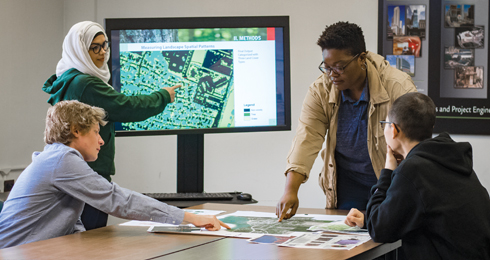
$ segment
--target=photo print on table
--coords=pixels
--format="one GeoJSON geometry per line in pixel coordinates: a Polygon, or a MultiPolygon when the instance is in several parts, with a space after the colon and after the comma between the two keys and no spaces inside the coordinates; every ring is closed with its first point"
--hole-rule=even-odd
{"type": "Polygon", "coordinates": [[[461,67],[474,66],[475,57],[474,53],[474,49],[465,49],[457,48],[453,46],[449,46],[451,47],[445,47],[444,56],[444,68],[447,69],[454,69],[458,67],[461,67]]]}
{"type": "Polygon", "coordinates": [[[268,244],[281,244],[293,238],[295,238],[295,236],[286,236],[268,235],[264,235],[257,238],[251,239],[249,240],[250,242],[268,244]]]}
{"type": "Polygon", "coordinates": [[[404,5],[390,5],[392,6],[388,6],[387,27],[388,25],[387,32],[387,39],[393,39],[393,37],[400,36],[404,36],[406,27],[405,24],[406,6],[404,5]]]}
{"type": "Polygon", "coordinates": [[[422,50],[421,52],[421,50],[422,46],[420,37],[416,36],[404,36],[396,37],[397,36],[393,37],[393,55],[413,55],[416,57],[421,57],[422,50]]]}
{"type": "Polygon", "coordinates": [[[458,27],[473,26],[475,18],[475,5],[458,4],[456,5],[446,5],[444,12],[444,21],[445,27],[458,27]]]}
{"type": "Polygon", "coordinates": [[[406,5],[405,35],[408,36],[417,36],[421,39],[425,39],[426,31],[426,5],[406,5]]]}
{"type": "Polygon", "coordinates": [[[483,66],[471,66],[469,67],[461,67],[455,68],[455,77],[454,88],[461,89],[483,89],[483,74],[484,76],[483,66]]]}
{"type": "Polygon", "coordinates": [[[471,27],[467,27],[455,28],[455,46],[461,48],[478,48],[476,49],[484,48],[484,26],[482,26],[478,25],[478,26],[471,27]]]}

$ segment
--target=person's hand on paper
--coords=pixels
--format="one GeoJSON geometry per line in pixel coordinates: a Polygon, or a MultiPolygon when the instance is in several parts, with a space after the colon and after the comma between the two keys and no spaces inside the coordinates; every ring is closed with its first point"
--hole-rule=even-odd
{"type": "Polygon", "coordinates": [[[304,175],[291,171],[287,173],[285,192],[278,203],[276,207],[276,214],[279,219],[278,221],[280,222],[284,219],[288,219],[294,216],[299,206],[298,191],[300,186],[305,179],[304,175]]]}
{"type": "Polygon", "coordinates": [[[180,84],[178,85],[177,85],[170,87],[163,87],[163,89],[167,90],[170,95],[171,99],[171,103],[174,102],[175,98],[175,90],[183,86],[180,84]]]}
{"type": "Polygon", "coordinates": [[[295,215],[297,210],[299,206],[299,200],[296,192],[285,192],[283,196],[281,198],[276,207],[276,215],[277,215],[279,219],[278,221],[280,222],[284,219],[288,219],[295,215]]]}
{"type": "Polygon", "coordinates": [[[356,208],[352,208],[348,214],[344,222],[347,225],[351,227],[357,226],[361,228],[363,228],[364,224],[364,214],[357,209],[356,208]]]}
{"type": "Polygon", "coordinates": [[[203,227],[211,231],[216,231],[221,229],[221,227],[226,227],[224,228],[230,229],[230,227],[226,224],[216,218],[216,216],[210,215],[198,215],[186,212],[185,211],[184,220],[184,221],[188,222],[192,224],[197,227],[203,227]]]}

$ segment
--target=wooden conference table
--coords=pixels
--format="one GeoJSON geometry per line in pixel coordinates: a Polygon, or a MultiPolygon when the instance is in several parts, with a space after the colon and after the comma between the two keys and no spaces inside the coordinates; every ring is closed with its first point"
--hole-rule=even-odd
{"type": "MultiPolygon", "coordinates": [[[[333,250],[289,248],[272,245],[248,243],[245,239],[198,235],[189,235],[154,233],[147,232],[148,227],[133,227],[116,225],[51,239],[13,247],[0,250],[0,259],[129,259],[197,259],[201,260],[212,259],[323,259],[371,259],[385,254],[401,246],[401,242],[381,244],[376,243],[371,240],[351,250],[333,250]]],[[[240,210],[244,210],[268,212],[275,212],[275,207],[265,206],[224,204],[207,203],[190,208],[195,209],[224,210],[230,213],[240,210]]],[[[340,215],[346,215],[348,211],[338,210],[312,209],[300,208],[297,213],[340,215]]]]}

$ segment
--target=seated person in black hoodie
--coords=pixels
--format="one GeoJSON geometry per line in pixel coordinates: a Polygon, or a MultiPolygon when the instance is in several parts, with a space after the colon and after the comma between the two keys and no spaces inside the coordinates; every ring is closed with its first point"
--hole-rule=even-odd
{"type": "Polygon", "coordinates": [[[368,203],[365,215],[356,209],[351,209],[345,221],[349,226],[357,226],[367,228],[373,240],[377,242],[392,242],[402,239],[402,245],[399,259],[490,259],[490,200],[488,192],[481,184],[473,170],[472,148],[469,143],[455,143],[446,132],[432,139],[431,137],[435,119],[435,105],[428,96],[418,93],[408,93],[398,98],[393,104],[385,121],[380,122],[384,127],[384,133],[388,146],[385,166],[376,185],[371,190],[372,196],[368,203]],[[394,154],[403,156],[404,160],[398,164],[394,154]]]}

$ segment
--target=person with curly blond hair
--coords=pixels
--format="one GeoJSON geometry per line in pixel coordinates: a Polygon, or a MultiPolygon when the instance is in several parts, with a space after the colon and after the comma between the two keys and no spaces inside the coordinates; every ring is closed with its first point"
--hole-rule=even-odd
{"type": "Polygon", "coordinates": [[[32,163],[22,172],[8,197],[0,214],[0,249],[75,233],[86,231],[80,217],[85,204],[89,204],[93,207],[103,212],[120,218],[136,220],[152,221],[164,223],[179,224],[184,221],[211,230],[218,230],[222,227],[230,228],[213,216],[195,215],[138,193],[121,187],[114,183],[109,182],[103,177],[96,173],[87,163],[97,160],[100,148],[105,144],[99,133],[100,127],[107,123],[104,119],[107,113],[101,108],[91,106],[74,100],[60,102],[48,109],[44,137],[46,145],[42,152],[35,152],[32,157],[32,163]]]}

